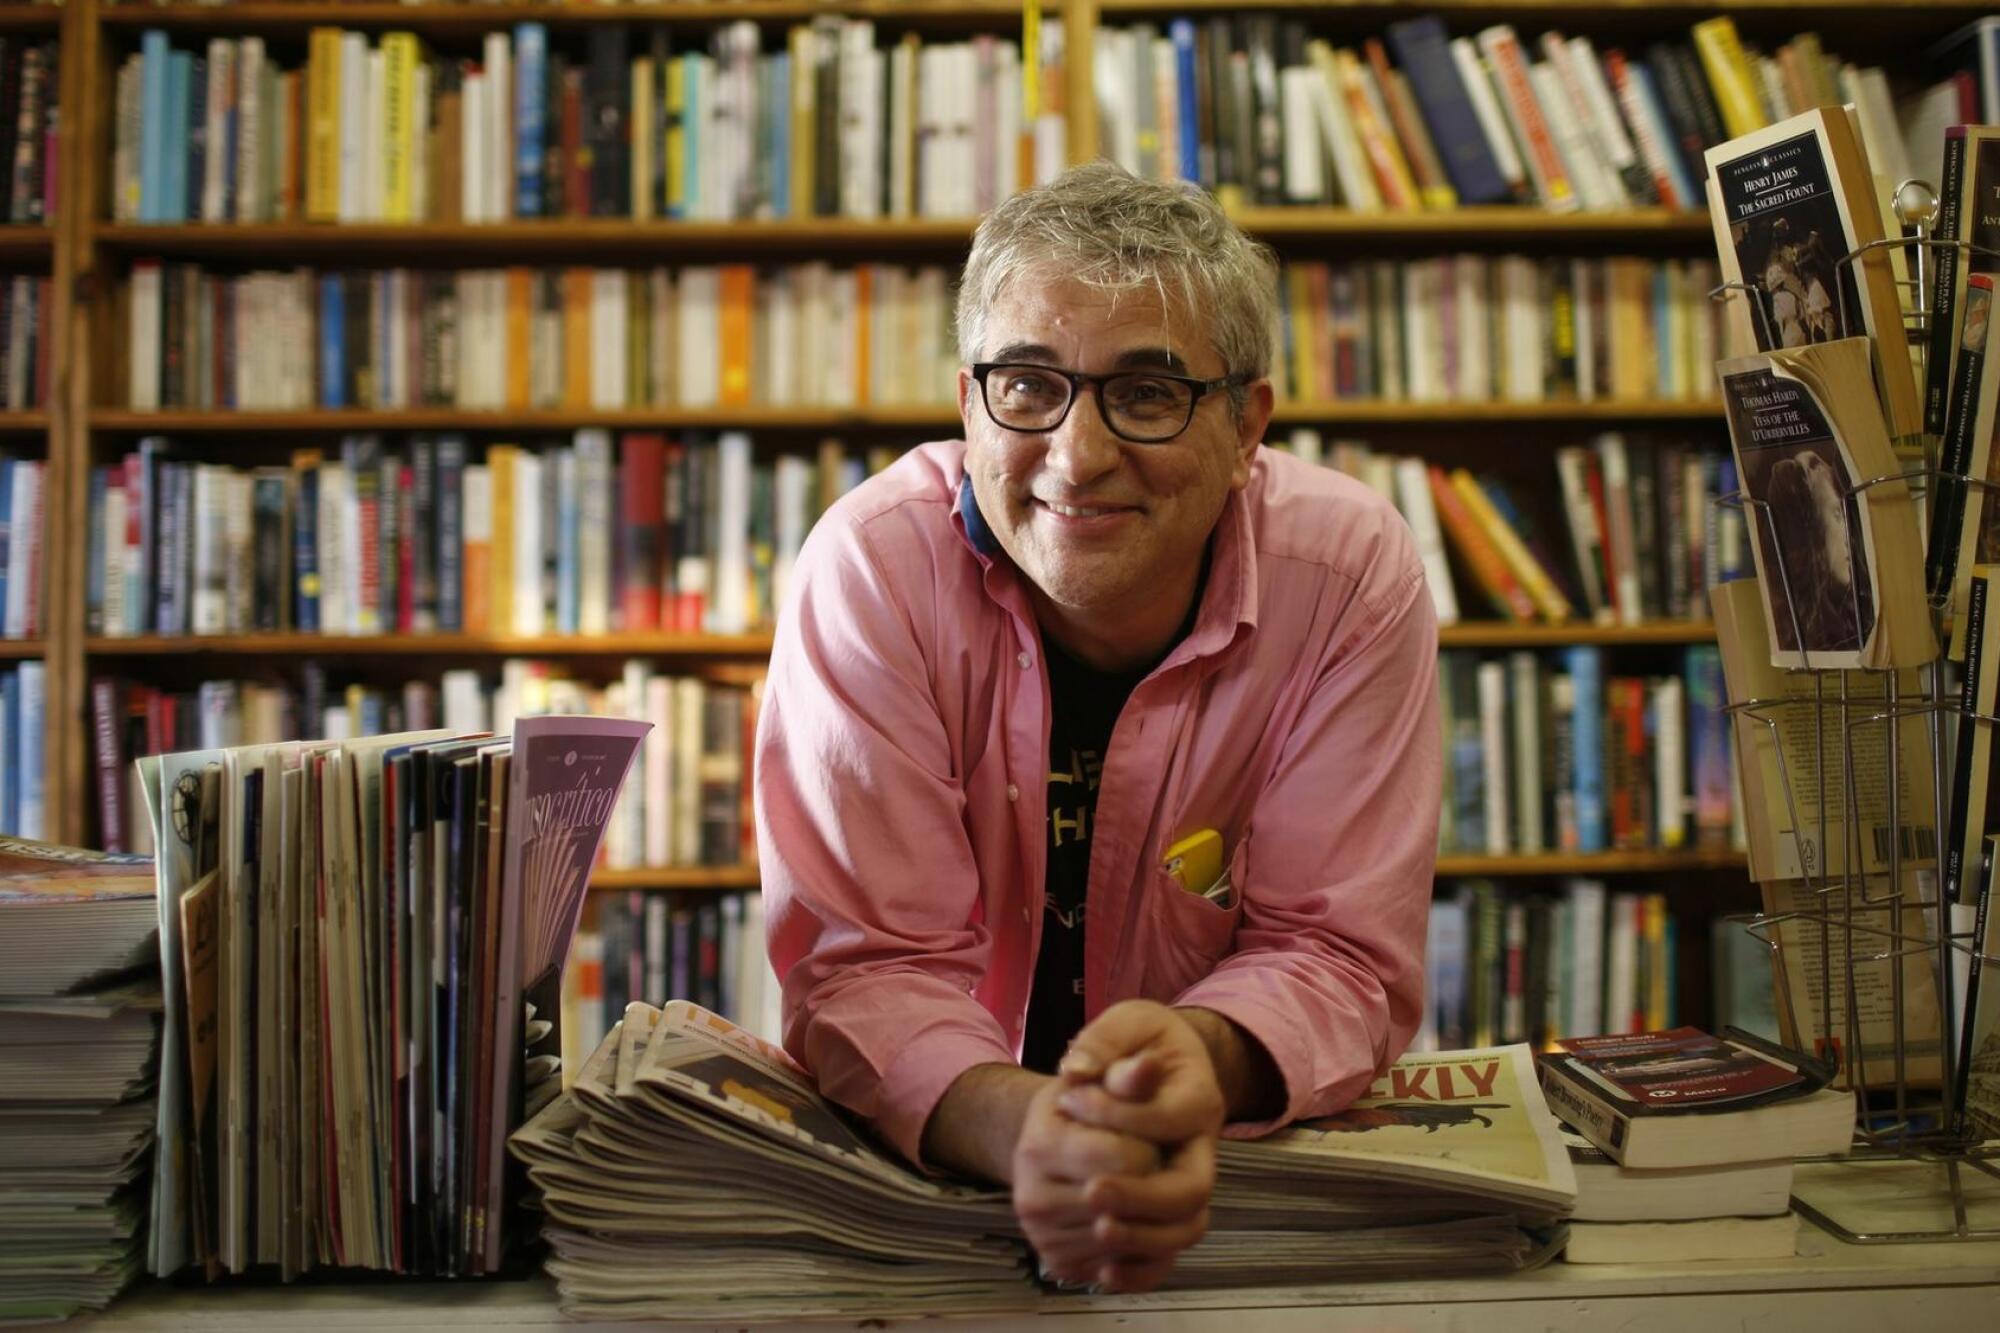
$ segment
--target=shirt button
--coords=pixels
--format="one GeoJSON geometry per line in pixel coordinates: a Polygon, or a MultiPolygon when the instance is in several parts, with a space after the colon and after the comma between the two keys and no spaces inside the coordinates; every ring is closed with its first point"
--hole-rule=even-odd
{"type": "Polygon", "coordinates": [[[1017,785],[1010,783],[1006,789],[1008,801],[1013,802],[1018,800],[1019,792],[1017,785]]]}
{"type": "Polygon", "coordinates": [[[1017,662],[1020,668],[1027,669],[1032,666],[1032,657],[1026,652],[1022,652],[1017,657],[1017,662]]]}

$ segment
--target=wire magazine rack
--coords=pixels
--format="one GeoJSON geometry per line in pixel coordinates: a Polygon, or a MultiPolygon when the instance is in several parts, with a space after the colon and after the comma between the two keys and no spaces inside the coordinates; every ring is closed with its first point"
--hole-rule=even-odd
{"type": "MultiPolygon", "coordinates": [[[[1775,754],[1802,883],[1788,905],[1731,918],[1763,942],[1777,968],[1817,968],[1817,1003],[1798,1013],[1791,983],[1776,986],[1784,1029],[1816,1053],[1831,1054],[1857,1099],[1853,1161],[1914,1161],[1935,1167],[1952,1223],[1918,1230],[1857,1229],[1795,1195],[1791,1204],[1802,1216],[1850,1244],[2000,1240],[2000,1221],[1973,1223],[1969,1184],[2000,1182],[2000,1145],[1985,1146],[1965,1115],[1970,1079],[1960,1076],[1954,974],[1974,961],[2000,969],[2000,957],[1979,953],[1971,926],[1956,928],[1941,876],[1948,829],[1949,718],[1959,726],[2000,725],[2000,716],[1971,712],[1947,683],[1944,653],[1919,669],[1919,688],[1907,689],[1908,670],[1814,667],[1792,589],[1798,554],[1785,549],[1767,503],[1740,489],[1715,503],[1758,513],[1750,539],[1772,556],[1779,597],[1764,589],[1765,604],[1785,607],[1802,665],[1787,672],[1795,687],[1780,697],[1730,700],[1726,711],[1766,728],[1775,754]],[[1804,711],[1817,783],[1816,828],[1802,825],[1779,723],[1795,726],[1804,711]],[[1863,826],[1858,780],[1871,764],[1886,768],[1887,838],[1863,826]],[[1930,786],[1932,820],[1916,826],[1902,816],[1906,781],[1930,786]],[[1921,773],[1904,774],[1902,729],[1920,727],[1929,759],[1921,773]],[[1910,971],[1927,971],[1936,996],[1934,1025],[1911,997],[1910,971]],[[1889,1043],[1863,1040],[1864,1010],[1872,1006],[1876,1026],[1887,1025],[1889,1043]],[[1838,829],[1829,830],[1828,807],[1839,808],[1838,829]],[[1886,1021],[1878,987],[1887,972],[1886,1021]],[[1842,841],[1838,856],[1828,848],[1829,831],[1842,841]]],[[[1905,326],[1921,353],[1929,350],[1931,268],[1941,253],[1998,255],[1965,242],[1931,239],[1938,198],[1926,182],[1910,181],[1898,188],[1895,207],[1908,235],[1869,243],[1835,260],[1835,276],[1875,250],[1902,252],[1905,326]]],[[[1859,480],[1840,495],[1850,540],[1858,550],[1863,535],[1854,529],[1861,505],[1909,502],[1922,514],[1927,491],[1954,486],[2000,493],[1986,478],[1943,472],[1928,451],[1921,467],[1859,480]]],[[[1750,280],[1719,285],[1710,299],[1747,298],[1765,346],[1778,346],[1763,286],[1750,280]]],[[[1838,334],[1846,336],[1847,301],[1834,295],[1838,334]]],[[[1934,631],[1949,600],[1949,591],[1928,606],[1934,631]]],[[[1857,626],[1863,623],[1858,581],[1850,586],[1857,626]]],[[[1985,879],[1981,865],[1968,864],[1964,874],[1985,879]]]]}

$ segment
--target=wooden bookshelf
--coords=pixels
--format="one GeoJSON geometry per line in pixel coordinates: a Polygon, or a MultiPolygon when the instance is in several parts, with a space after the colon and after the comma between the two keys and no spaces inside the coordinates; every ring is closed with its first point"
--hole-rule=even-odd
{"type": "Polygon", "coordinates": [[[0,638],[0,661],[15,661],[39,658],[45,655],[47,645],[43,639],[8,639],[0,638]]]}
{"type": "Polygon", "coordinates": [[[51,425],[51,415],[45,411],[0,411],[0,437],[28,435],[45,436],[51,425]]]}
{"type": "Polygon", "coordinates": [[[313,27],[331,24],[358,29],[405,29],[429,36],[474,37],[500,27],[535,21],[554,28],[610,23],[661,23],[701,28],[743,19],[772,24],[793,24],[826,15],[869,18],[909,26],[940,25],[955,26],[1019,23],[1021,0],[947,0],[943,3],[913,3],[909,0],[676,0],[673,4],[497,3],[372,3],[367,0],[325,0],[321,3],[131,4],[100,8],[100,24],[109,31],[137,31],[155,27],[191,33],[233,35],[239,32],[302,34],[313,27]]]}
{"type": "MultiPolygon", "coordinates": [[[[709,674],[752,670],[771,648],[769,633],[729,636],[237,635],[201,638],[85,636],[82,606],[89,469],[148,433],[200,438],[212,458],[245,460],[303,437],[316,442],[346,432],[463,431],[482,439],[583,429],[743,429],[771,436],[775,448],[805,447],[820,432],[872,444],[959,433],[954,407],[559,410],[518,413],[441,408],[289,412],[131,411],[108,402],[123,393],[119,291],[131,260],[146,257],[257,266],[772,261],[824,255],[839,262],[955,263],[972,236],[972,219],[821,219],[715,223],[552,219],[473,224],[116,224],[104,196],[112,133],[112,76],[145,29],[166,28],[184,46],[215,36],[262,33],[294,60],[313,26],[416,31],[440,51],[466,51],[486,32],[532,21],[573,33],[606,23],[677,26],[676,47],[721,24],[745,18],[773,29],[835,14],[876,19],[887,29],[1019,31],[1020,0],[682,0],[676,4],[122,3],[70,0],[62,6],[0,6],[0,30],[63,32],[63,198],[54,227],[0,227],[0,259],[47,266],[57,276],[58,400],[48,412],[0,414],[0,444],[46,440],[56,488],[50,511],[50,627],[45,640],[0,645],[0,658],[46,655],[51,671],[51,808],[61,813],[57,836],[82,839],[91,802],[87,685],[91,671],[186,680],[239,659],[289,674],[310,658],[386,663],[385,673],[519,656],[568,660],[597,671],[626,656],[670,660],[709,674]]],[[[1418,12],[1437,12],[1458,35],[1493,22],[1559,27],[1627,47],[1727,11],[1754,33],[1819,27],[1832,49],[1863,55],[1866,34],[1892,34],[1887,47],[1905,53],[1990,10],[1961,0],[1902,7],[1857,0],[1438,0],[1417,12],[1399,0],[1052,0],[1043,18],[1068,27],[1071,160],[1095,156],[1091,56],[1098,25],[1278,9],[1348,42],[1418,12]]],[[[1235,216],[1246,229],[1301,259],[1364,251],[1391,258],[1462,250],[1689,255],[1712,243],[1705,215],[1660,209],[1564,214],[1507,206],[1403,214],[1244,207],[1235,216]]],[[[1394,431],[1396,451],[1554,450],[1598,425],[1682,427],[1721,440],[1720,412],[1712,402],[1409,403],[1370,400],[1281,404],[1272,438],[1295,424],[1394,431]]],[[[1439,646],[1450,649],[1671,648],[1714,641],[1707,623],[1521,625],[1474,621],[1442,628],[1439,646]]],[[[1740,873],[1740,855],[1681,852],[1497,858],[1446,857],[1441,875],[1740,873]]],[[[620,887],[754,887],[755,868],[600,873],[598,885],[620,887]]]]}
{"type": "Polygon", "coordinates": [[[681,867],[595,870],[590,877],[590,890],[601,892],[640,890],[700,890],[723,891],[757,889],[760,883],[758,867],[753,864],[721,867],[681,867]]]}
{"type": "Polygon", "coordinates": [[[681,428],[810,431],[885,429],[957,429],[959,418],[948,404],[928,407],[849,409],[820,407],[704,409],[660,408],[500,411],[447,408],[251,411],[93,409],[88,416],[92,429],[109,434],[293,435],[301,432],[338,433],[361,431],[493,431],[515,433],[601,427],[616,429],[681,428]]]}
{"type": "Polygon", "coordinates": [[[540,657],[633,656],[728,660],[768,657],[773,639],[769,632],[737,635],[650,633],[508,637],[444,633],[347,636],[306,632],[209,636],[90,637],[84,651],[96,658],[150,658],[254,655],[290,658],[335,657],[540,657]]]}
{"type": "MultiPolygon", "coordinates": [[[[93,408],[87,416],[91,429],[104,433],[130,435],[159,433],[254,434],[338,433],[356,431],[563,431],[589,427],[620,429],[738,429],[776,431],[830,431],[873,428],[957,430],[962,423],[954,406],[943,403],[924,406],[882,406],[852,409],[828,407],[762,407],[701,409],[658,407],[505,411],[440,407],[398,409],[230,410],[93,408]]],[[[1406,426],[1594,422],[1712,422],[1719,409],[1703,403],[1661,400],[1525,403],[1335,401],[1280,404],[1273,416],[1273,427],[1309,424],[1406,426]]],[[[0,414],[0,431],[10,417],[23,414],[0,414]]]]}
{"type": "Polygon", "coordinates": [[[1393,238],[1400,241],[1488,239],[1504,243],[1518,243],[1524,240],[1578,241],[1585,240],[1706,240],[1711,234],[1706,215],[1655,208],[1607,212],[1552,213],[1539,208],[1500,205],[1460,207],[1436,211],[1389,213],[1313,207],[1237,209],[1231,216],[1248,232],[1265,239],[1393,238]]]}
{"type": "Polygon", "coordinates": [[[52,35],[60,30],[64,9],[61,5],[12,3],[0,8],[0,33],[31,35],[52,35]]]}
{"type": "Polygon", "coordinates": [[[1560,624],[1518,624],[1503,622],[1464,622],[1439,628],[1440,647],[1455,649],[1530,649],[1585,645],[1616,647],[1713,643],[1716,637],[1713,623],[1702,621],[1663,621],[1635,626],[1602,626],[1580,621],[1560,624]]]}
{"type": "Polygon", "coordinates": [[[976,221],[949,219],[889,219],[873,222],[851,219],[741,221],[721,223],[595,218],[522,220],[482,223],[105,223],[92,227],[91,238],[110,252],[189,259],[367,259],[389,266],[417,256],[509,261],[589,255],[643,256],[654,263],[667,256],[829,253],[879,254],[914,250],[937,251],[936,259],[954,259],[967,249],[976,221]]]}
{"type": "MultiPolygon", "coordinates": [[[[963,251],[977,220],[902,218],[867,221],[843,218],[754,220],[721,223],[595,218],[496,221],[483,223],[98,223],[91,237],[111,251],[174,257],[210,258],[460,254],[522,257],[601,250],[688,253],[878,252],[909,247],[963,251]]],[[[1244,229],[1267,240],[1366,239],[1399,243],[1457,240],[1524,241],[1707,240],[1710,228],[1705,216],[1653,209],[1606,213],[1554,213],[1531,207],[1484,206],[1416,213],[1372,213],[1333,208],[1247,209],[1233,215],[1244,229]]]]}
{"type": "MultiPolygon", "coordinates": [[[[1484,877],[1605,876],[1647,874],[1741,872],[1747,863],[1743,853],[1724,849],[1716,851],[1649,851],[1525,854],[1502,856],[1449,855],[1438,858],[1436,873],[1439,878],[1484,877]]],[[[661,890],[740,890],[757,888],[761,879],[755,865],[597,870],[590,880],[592,891],[661,890]]]]}
{"type": "Polygon", "coordinates": [[[16,264],[37,260],[45,261],[54,253],[56,231],[49,226],[33,224],[0,224],[0,262],[16,264]]]}
{"type": "Polygon", "coordinates": [[[1493,856],[1452,854],[1438,857],[1436,874],[1442,877],[1605,876],[1743,871],[1747,864],[1744,852],[1728,850],[1657,850],[1592,853],[1548,853],[1493,856]]]}
{"type": "Polygon", "coordinates": [[[1654,399],[1612,400],[1486,401],[1413,402],[1354,399],[1278,403],[1273,415],[1273,425],[1319,424],[1405,426],[1418,425],[1510,425],[1579,422],[1669,422],[1692,421],[1721,425],[1719,403],[1654,399]]]}
{"type": "MultiPolygon", "coordinates": [[[[1971,0],[1918,0],[1896,7],[1879,0],[1731,0],[1726,5],[1713,0],[1426,0],[1421,12],[1435,12],[1461,26],[1474,23],[1577,24],[1586,19],[1612,25],[1661,14],[1680,27],[1717,13],[1775,15],[1804,28],[1816,20],[1870,19],[1898,11],[1905,17],[1921,12],[1927,32],[1962,17],[1965,22],[1992,13],[1992,5],[1971,0]]],[[[1254,5],[1233,0],[1095,0],[1095,8],[1106,18],[1120,19],[1127,15],[1238,13],[1247,9],[1296,12],[1351,21],[1359,25],[1378,25],[1408,16],[1413,8],[1403,0],[1259,0],[1254,5]]]]}

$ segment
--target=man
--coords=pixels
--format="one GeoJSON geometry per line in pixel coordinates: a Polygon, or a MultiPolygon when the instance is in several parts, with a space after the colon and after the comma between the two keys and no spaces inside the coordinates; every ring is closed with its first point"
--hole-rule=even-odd
{"type": "Polygon", "coordinates": [[[1349,479],[1258,448],[1270,415],[1274,264],[1198,191],[1140,180],[1100,163],[1013,198],[981,223],[958,300],[960,442],[922,446],[842,500],[813,529],[780,619],[756,750],[758,824],[773,962],[784,982],[785,1042],[830,1096],[861,1114],[913,1161],[1008,1183],[1027,1236],[1052,1276],[1121,1290],[1154,1287],[1205,1229],[1217,1139],[1339,1109],[1403,1049],[1416,1026],[1440,784],[1433,610],[1409,531],[1389,505],[1349,479]],[[1185,885],[1165,868],[1168,849],[1207,829],[1221,837],[1224,875],[1185,885]]]}

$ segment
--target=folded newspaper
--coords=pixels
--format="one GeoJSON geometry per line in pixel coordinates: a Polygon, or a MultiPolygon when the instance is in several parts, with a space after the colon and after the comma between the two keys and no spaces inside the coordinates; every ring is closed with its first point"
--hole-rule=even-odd
{"type": "MultiPolygon", "coordinates": [[[[1046,1299],[1004,1189],[924,1176],[819,1095],[808,1076],[780,1050],[701,1008],[678,1000],[661,1009],[635,1003],[584,1064],[570,1090],[545,1106],[511,1138],[546,1216],[547,1264],[568,1313],[581,1318],[699,1320],[985,1313],[1034,1309],[1046,1299]]],[[[1176,1265],[1175,1285],[1295,1283],[1436,1273],[1510,1273],[1546,1260],[1575,1195],[1574,1177],[1524,1046],[1405,1057],[1346,1113],[1300,1124],[1260,1141],[1223,1144],[1210,1234],[1176,1265]]]]}

